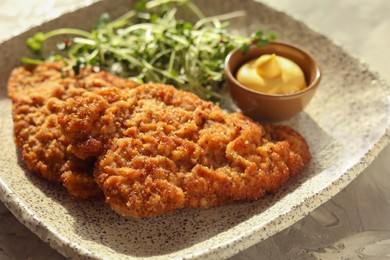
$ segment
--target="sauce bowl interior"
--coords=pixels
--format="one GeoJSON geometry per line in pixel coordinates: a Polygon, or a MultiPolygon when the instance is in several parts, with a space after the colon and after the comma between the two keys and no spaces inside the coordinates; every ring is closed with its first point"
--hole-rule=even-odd
{"type": "Polygon", "coordinates": [[[256,120],[263,121],[276,121],[290,118],[300,112],[308,104],[315,92],[319,84],[321,77],[320,69],[312,56],[298,48],[289,44],[278,42],[271,42],[270,44],[260,47],[255,45],[251,45],[248,51],[244,53],[237,49],[231,52],[227,57],[225,63],[225,75],[230,94],[233,100],[243,113],[251,117],[256,120]],[[275,54],[291,60],[297,64],[302,70],[305,76],[307,87],[297,92],[290,94],[269,94],[261,93],[246,87],[237,81],[236,76],[237,71],[242,65],[251,60],[259,57],[264,54],[275,54]]]}

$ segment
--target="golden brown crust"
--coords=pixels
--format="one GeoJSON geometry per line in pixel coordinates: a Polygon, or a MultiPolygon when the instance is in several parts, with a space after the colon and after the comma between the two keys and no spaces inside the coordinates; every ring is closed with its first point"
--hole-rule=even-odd
{"type": "Polygon", "coordinates": [[[50,181],[62,183],[74,197],[85,198],[101,193],[92,176],[93,163],[76,158],[73,154],[67,151],[69,140],[65,138],[58,123],[58,108],[67,98],[79,95],[89,90],[106,86],[113,86],[126,88],[137,86],[134,82],[121,79],[104,72],[94,73],[89,69],[81,69],[81,74],[77,76],[69,72],[61,72],[65,64],[58,63],[46,63],[30,69],[23,67],[14,69],[8,81],[8,93],[13,102],[13,111],[15,143],[20,150],[22,158],[28,170],[50,181]]]}
{"type": "Polygon", "coordinates": [[[267,193],[273,193],[291,176],[295,175],[310,159],[308,148],[303,138],[289,127],[261,126],[239,113],[227,114],[211,103],[203,101],[192,94],[177,90],[170,86],[155,84],[147,84],[131,90],[106,89],[89,92],[66,101],[59,117],[66,136],[72,138],[75,155],[84,158],[101,154],[95,167],[95,179],[105,194],[106,200],[116,212],[125,216],[140,217],[159,215],[184,207],[194,207],[207,208],[240,200],[255,200],[267,193]],[[97,154],[90,140],[101,143],[102,148],[97,154]],[[111,91],[115,93],[116,99],[108,98],[111,91]],[[77,129],[82,129],[82,135],[75,136],[77,129]]]}
{"type": "Polygon", "coordinates": [[[258,199],[268,193],[273,193],[292,176],[299,172],[310,159],[310,153],[304,138],[287,126],[263,126],[254,122],[240,113],[227,114],[212,103],[203,101],[193,94],[177,90],[171,86],[156,84],[138,85],[132,81],[118,78],[105,72],[94,73],[89,69],[82,69],[80,75],[62,72],[63,63],[46,63],[32,69],[18,68],[13,71],[8,84],[9,95],[13,102],[13,109],[15,140],[28,169],[50,181],[62,183],[72,196],[80,198],[87,198],[99,194],[102,189],[108,203],[119,214],[138,218],[163,214],[183,207],[198,208],[207,208],[237,201],[258,199]]]}

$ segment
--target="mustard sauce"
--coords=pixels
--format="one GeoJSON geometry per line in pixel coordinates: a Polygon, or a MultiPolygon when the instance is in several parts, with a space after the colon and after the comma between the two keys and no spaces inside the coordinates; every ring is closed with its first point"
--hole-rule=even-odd
{"type": "Polygon", "coordinates": [[[268,94],[289,94],[297,92],[303,89],[307,86],[305,80],[304,73],[298,65],[289,59],[273,54],[265,54],[256,59],[253,59],[246,63],[241,67],[239,69],[236,76],[237,80],[243,85],[253,90],[268,94]]]}

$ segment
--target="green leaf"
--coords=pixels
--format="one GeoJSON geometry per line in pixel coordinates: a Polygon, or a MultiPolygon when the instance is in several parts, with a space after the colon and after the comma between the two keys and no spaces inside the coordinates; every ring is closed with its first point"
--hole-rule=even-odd
{"type": "Polygon", "coordinates": [[[21,60],[22,63],[26,64],[37,65],[43,62],[43,60],[29,58],[27,57],[22,57],[21,60]]]}
{"type": "Polygon", "coordinates": [[[146,3],[149,1],[145,0],[137,0],[134,5],[134,9],[139,12],[141,11],[145,11],[146,9],[146,3]]]}
{"type": "Polygon", "coordinates": [[[261,39],[260,38],[256,44],[257,46],[261,47],[265,46],[269,44],[269,41],[267,40],[261,39]]]}
{"type": "Polygon", "coordinates": [[[28,38],[26,42],[27,47],[33,51],[34,52],[40,52],[42,48],[42,44],[39,42],[38,42],[33,38],[28,38]]]}
{"type": "Polygon", "coordinates": [[[41,52],[43,47],[43,43],[45,40],[45,34],[41,32],[39,32],[34,35],[34,36],[27,39],[26,43],[27,47],[31,49],[32,51],[37,53],[41,52]]]}
{"type": "Polygon", "coordinates": [[[35,40],[42,43],[45,39],[46,38],[44,33],[43,32],[39,32],[37,33],[32,37],[35,39],[35,40]]]}
{"type": "Polygon", "coordinates": [[[276,40],[277,36],[276,38],[276,34],[272,33],[269,33],[267,38],[268,38],[269,41],[273,41],[276,40]]]}
{"type": "Polygon", "coordinates": [[[159,16],[156,14],[152,14],[150,18],[151,23],[155,24],[159,24],[158,23],[160,20],[160,16],[159,16]]]}
{"type": "Polygon", "coordinates": [[[243,53],[246,53],[249,49],[249,44],[245,43],[240,47],[240,51],[243,53]]]}
{"type": "Polygon", "coordinates": [[[99,30],[107,26],[107,23],[108,25],[110,21],[110,17],[108,13],[103,13],[99,18],[95,24],[93,28],[96,30],[99,30]]]}
{"type": "Polygon", "coordinates": [[[183,29],[187,30],[191,30],[193,26],[190,22],[184,22],[183,25],[183,29]]]}
{"type": "Polygon", "coordinates": [[[263,36],[263,32],[260,30],[258,31],[253,34],[252,33],[252,38],[254,39],[258,39],[261,40],[263,36]]]}

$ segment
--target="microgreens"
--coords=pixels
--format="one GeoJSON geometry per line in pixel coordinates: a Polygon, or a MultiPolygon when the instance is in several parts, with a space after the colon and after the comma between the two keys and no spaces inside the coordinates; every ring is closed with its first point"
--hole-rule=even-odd
{"type": "Polygon", "coordinates": [[[55,30],[45,33],[39,32],[27,40],[27,46],[42,59],[21,58],[24,63],[37,64],[43,60],[58,60],[58,55],[44,58],[43,52],[44,42],[53,37],[66,36],[64,40],[57,44],[58,49],[66,52],[69,57],[63,58],[77,74],[81,67],[88,65],[109,71],[120,76],[134,79],[140,82],[155,82],[171,84],[181,89],[195,93],[200,97],[218,103],[223,99],[224,78],[223,71],[225,57],[230,51],[239,46],[244,53],[249,48],[250,44],[265,45],[270,41],[275,39],[275,35],[265,35],[261,30],[253,34],[248,38],[234,35],[227,30],[228,23],[226,21],[245,14],[241,11],[210,17],[205,17],[195,4],[188,0],[154,0],[150,1],[140,0],[135,3],[134,9],[112,21],[107,13],[102,14],[90,33],[81,29],[64,28],[55,30]],[[197,18],[196,22],[185,21],[177,18],[178,8],[189,8],[197,18]]]}

